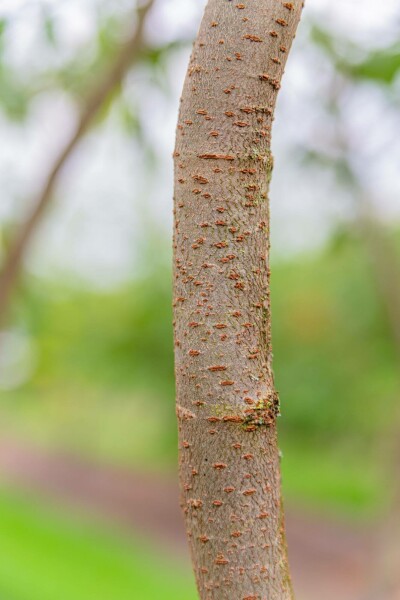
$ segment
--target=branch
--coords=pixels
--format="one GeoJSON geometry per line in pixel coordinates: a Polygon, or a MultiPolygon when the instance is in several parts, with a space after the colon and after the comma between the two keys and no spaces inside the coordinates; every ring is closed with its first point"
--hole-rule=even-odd
{"type": "Polygon", "coordinates": [[[5,320],[13,291],[21,271],[23,257],[32,239],[37,227],[51,202],[59,176],[65,165],[92,123],[111,94],[123,79],[133,60],[137,55],[143,43],[143,31],[147,15],[155,0],[149,0],[146,5],[138,9],[138,22],[134,32],[128,41],[123,45],[112,66],[88,97],[86,101],[75,129],[50,168],[45,183],[39,192],[32,211],[15,236],[0,274],[0,326],[5,320]]]}

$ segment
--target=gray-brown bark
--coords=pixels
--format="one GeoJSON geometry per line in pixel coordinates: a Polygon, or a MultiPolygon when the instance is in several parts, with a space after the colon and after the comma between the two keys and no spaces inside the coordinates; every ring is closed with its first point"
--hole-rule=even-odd
{"type": "Polygon", "coordinates": [[[192,55],[184,88],[178,126],[175,159],[174,299],[176,372],[182,499],[199,592],[202,600],[290,600],[292,593],[287,558],[280,487],[280,469],[276,430],[278,403],[273,378],[270,324],[269,275],[269,216],[268,189],[272,168],[270,136],[276,99],[286,61],[301,13],[303,1],[249,0],[243,4],[226,0],[209,0],[192,55]]]}

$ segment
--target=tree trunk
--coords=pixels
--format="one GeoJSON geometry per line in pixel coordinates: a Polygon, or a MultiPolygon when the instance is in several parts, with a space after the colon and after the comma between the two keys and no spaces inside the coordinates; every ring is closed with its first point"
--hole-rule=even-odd
{"type": "Polygon", "coordinates": [[[276,427],[279,404],[273,378],[270,325],[268,188],[272,169],[270,135],[276,98],[286,61],[301,13],[303,1],[249,0],[244,4],[222,0],[209,0],[191,59],[184,88],[177,132],[175,160],[174,300],[176,371],[182,501],[201,600],[289,600],[292,593],[287,557],[280,487],[280,464],[276,427]]]}

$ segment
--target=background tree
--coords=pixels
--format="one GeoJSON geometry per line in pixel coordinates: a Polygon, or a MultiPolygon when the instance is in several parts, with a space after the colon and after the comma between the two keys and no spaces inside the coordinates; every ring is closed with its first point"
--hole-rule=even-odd
{"type": "MultiPolygon", "coordinates": [[[[147,43],[144,34],[146,18],[154,3],[154,0],[148,0],[125,16],[130,24],[127,26],[123,19],[110,27],[110,22],[106,22],[100,34],[104,38],[97,55],[93,57],[79,75],[75,71],[72,83],[70,70],[74,71],[74,65],[65,65],[46,79],[42,85],[65,85],[77,102],[78,113],[75,126],[49,166],[47,174],[37,195],[32,201],[32,207],[21,224],[15,230],[8,241],[6,257],[0,272],[0,324],[5,322],[12,295],[22,267],[23,258],[37,229],[40,225],[54,198],[54,192],[61,174],[71,156],[90,127],[101,119],[116,99],[121,95],[122,85],[127,75],[134,66],[146,64],[150,61],[155,64],[162,56],[181,43],[167,44],[163,47],[147,43]]],[[[5,107],[12,115],[21,118],[27,110],[27,95],[15,85],[14,80],[2,82],[11,87],[12,98],[8,105],[6,94],[5,107]]],[[[55,43],[52,21],[45,20],[44,25],[47,35],[51,42],[55,43]]],[[[5,34],[6,24],[3,20],[0,29],[0,36],[5,34]]],[[[135,120],[132,114],[125,112],[125,119],[135,120]]],[[[146,145],[143,139],[143,148],[146,152],[146,145]]],[[[31,96],[37,94],[39,90],[35,90],[31,96]]],[[[127,109],[123,104],[122,109],[127,109]]]]}
{"type": "MultiPolygon", "coordinates": [[[[372,277],[389,338],[393,347],[396,363],[400,368],[400,263],[395,241],[379,215],[378,208],[380,200],[378,190],[369,190],[364,180],[366,172],[357,165],[364,151],[354,144],[355,137],[346,116],[346,101],[364,85],[373,81],[378,87],[389,110],[397,102],[392,90],[400,64],[400,55],[398,43],[390,44],[386,48],[373,50],[363,55],[361,59],[354,60],[351,43],[343,39],[333,40],[326,30],[315,26],[312,31],[312,37],[317,45],[332,63],[334,70],[327,84],[325,107],[328,117],[325,128],[333,127],[335,133],[331,140],[331,146],[324,151],[311,145],[302,149],[303,158],[319,168],[332,169],[344,190],[348,191],[354,217],[351,226],[365,248],[372,277]]],[[[400,581],[396,566],[399,562],[400,550],[399,522],[400,472],[400,446],[398,440],[398,432],[400,425],[400,416],[398,405],[400,394],[400,379],[398,375],[393,399],[392,420],[388,425],[387,435],[378,441],[377,452],[383,456],[384,470],[393,489],[389,512],[383,521],[377,560],[367,585],[368,590],[365,597],[369,600],[393,600],[399,595],[400,581]]]]}
{"type": "Polygon", "coordinates": [[[147,13],[153,3],[151,0],[146,5],[138,10],[138,23],[132,26],[133,32],[120,50],[111,65],[92,90],[88,91],[75,128],[50,167],[49,173],[42,188],[33,203],[33,209],[17,232],[10,245],[5,262],[0,273],[0,323],[5,319],[12,292],[18,278],[24,253],[25,253],[33,235],[52,199],[55,186],[59,175],[70,156],[89,127],[97,117],[109,98],[120,85],[129,68],[144,48],[143,35],[143,29],[147,13]]]}

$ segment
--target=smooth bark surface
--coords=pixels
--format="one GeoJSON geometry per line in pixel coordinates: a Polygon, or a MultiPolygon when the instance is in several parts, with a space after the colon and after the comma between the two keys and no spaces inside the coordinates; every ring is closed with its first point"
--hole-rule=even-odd
{"type": "Polygon", "coordinates": [[[286,61],[301,13],[303,1],[249,0],[243,4],[226,0],[209,0],[191,59],[184,88],[178,126],[175,159],[174,297],[176,370],[182,500],[199,592],[202,600],[289,600],[292,594],[287,558],[280,486],[280,463],[276,432],[276,419],[279,409],[272,371],[269,286],[269,216],[268,189],[272,168],[270,136],[276,98],[286,61]]]}

